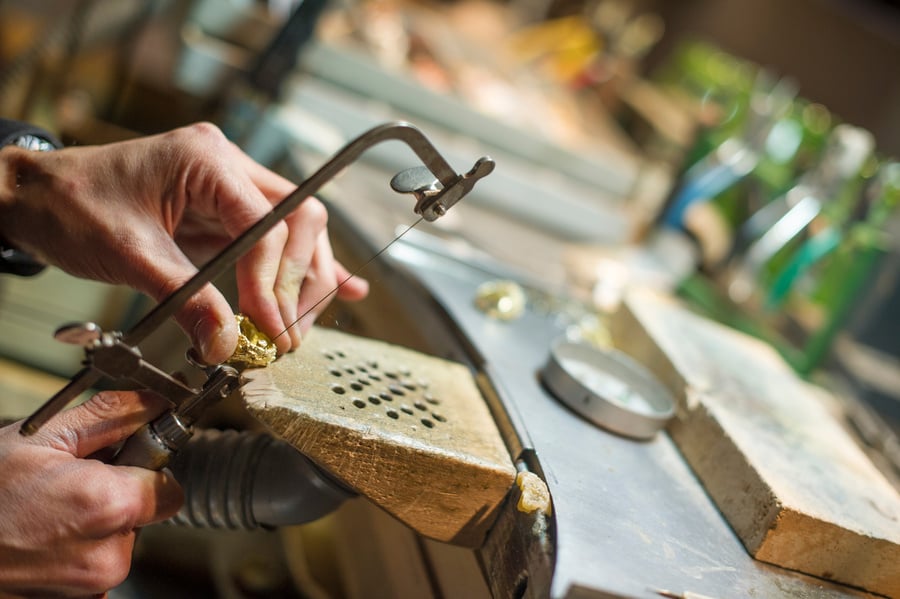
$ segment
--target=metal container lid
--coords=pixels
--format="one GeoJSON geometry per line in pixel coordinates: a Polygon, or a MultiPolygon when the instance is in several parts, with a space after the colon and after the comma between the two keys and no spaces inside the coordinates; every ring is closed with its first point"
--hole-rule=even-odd
{"type": "Polygon", "coordinates": [[[675,414],[675,404],[671,394],[647,369],[623,353],[613,349],[600,349],[586,344],[561,341],[552,346],[550,356],[541,373],[543,382],[556,398],[593,423],[614,433],[637,439],[651,439],[675,414]]]}

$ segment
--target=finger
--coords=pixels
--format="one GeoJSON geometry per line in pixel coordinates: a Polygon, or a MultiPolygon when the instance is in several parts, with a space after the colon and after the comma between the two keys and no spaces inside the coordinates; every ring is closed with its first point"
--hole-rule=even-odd
{"type": "Polygon", "coordinates": [[[110,524],[119,524],[117,528],[110,528],[111,532],[116,530],[125,532],[151,524],[163,521],[173,516],[180,508],[184,499],[183,490],[172,474],[166,471],[154,471],[137,467],[115,466],[114,469],[121,482],[120,489],[127,488],[126,499],[118,509],[128,516],[117,523],[114,514],[110,524]]]}
{"type": "Polygon", "coordinates": [[[275,339],[279,353],[283,353],[298,345],[300,340],[300,333],[289,326],[298,317],[297,302],[301,288],[315,254],[318,235],[325,229],[327,222],[327,212],[322,204],[314,198],[308,198],[291,214],[285,219],[284,223],[288,236],[278,263],[277,275],[269,288],[264,288],[266,281],[258,279],[247,281],[239,278],[240,300],[241,310],[251,316],[264,331],[275,339]],[[266,329],[259,319],[257,314],[271,307],[259,304],[261,299],[268,299],[264,295],[266,291],[274,296],[280,317],[278,327],[271,330],[266,329]],[[287,328],[288,335],[278,335],[287,328]],[[253,285],[259,285],[261,288],[254,289],[253,285]]]}
{"type": "Polygon", "coordinates": [[[207,364],[217,364],[229,359],[236,349],[238,338],[238,328],[230,305],[221,293],[209,283],[203,289],[188,300],[175,314],[175,320],[188,335],[193,346],[199,354],[202,361],[207,364]]]}
{"type": "Polygon", "coordinates": [[[298,302],[298,312],[304,315],[296,326],[303,335],[307,332],[318,317],[327,307],[337,293],[338,280],[336,275],[334,259],[326,231],[321,232],[317,241],[317,248],[310,267],[304,280],[298,302]]]}
{"type": "MultiPolygon", "coordinates": [[[[211,284],[207,284],[185,302],[174,315],[175,319],[188,336],[203,361],[209,364],[219,363],[231,356],[237,344],[238,332],[232,309],[225,297],[211,284]]],[[[136,241],[134,246],[142,249],[129,259],[130,267],[126,276],[126,283],[161,302],[178,290],[196,274],[197,269],[165,231],[153,230],[145,233],[143,242],[136,241]]]]}
{"type": "MultiPolygon", "coordinates": [[[[273,338],[284,329],[285,325],[275,292],[280,267],[289,235],[288,225],[283,221],[274,226],[237,262],[235,270],[241,311],[247,314],[261,331],[273,338]]],[[[221,185],[219,210],[223,217],[228,215],[227,220],[223,218],[223,226],[230,236],[237,237],[272,209],[269,202],[246,174],[242,172],[242,178],[239,182],[232,178],[227,179],[232,183],[221,185]]],[[[286,347],[289,342],[286,338],[282,342],[286,347]]]]}
{"type": "MultiPolygon", "coordinates": [[[[291,235],[282,265],[284,272],[279,275],[279,304],[285,317],[285,322],[292,325],[302,313],[299,301],[308,276],[318,250],[319,240],[326,228],[328,215],[324,205],[313,197],[304,202],[303,209],[295,211],[289,218],[291,235]]],[[[289,332],[292,348],[298,347],[302,340],[302,334],[299,327],[291,326],[289,332]]]]}
{"type": "MultiPolygon", "coordinates": [[[[279,223],[245,256],[237,263],[235,272],[239,295],[239,304],[241,312],[247,314],[260,330],[270,337],[274,337],[286,327],[275,291],[276,284],[281,266],[283,251],[288,239],[288,231],[286,223],[279,223]]],[[[279,352],[283,352],[286,348],[278,345],[279,352]]],[[[280,342],[286,346],[287,338],[280,342]]]]}
{"type": "MultiPolygon", "coordinates": [[[[171,473],[135,467],[110,465],[94,462],[81,464],[77,472],[81,477],[71,495],[71,503],[77,510],[71,523],[72,530],[79,536],[86,539],[104,539],[111,536],[127,534],[140,527],[167,519],[177,512],[183,502],[183,491],[171,473]],[[84,480],[90,480],[90,485],[84,485],[84,480]]],[[[59,485],[72,484],[63,477],[59,485]]]]}
{"type": "Polygon", "coordinates": [[[338,290],[337,297],[342,300],[349,301],[358,301],[363,299],[368,295],[369,289],[369,284],[366,279],[356,274],[351,274],[342,263],[335,261],[335,273],[339,283],[343,283],[338,290]]]}
{"type": "Polygon", "coordinates": [[[271,204],[276,204],[296,189],[297,185],[282,176],[259,164],[235,145],[234,147],[244,170],[248,175],[255,186],[264,194],[271,204]]]}
{"type": "Polygon", "coordinates": [[[86,402],[60,414],[41,429],[35,436],[31,437],[35,442],[61,450],[78,457],[85,457],[127,438],[143,425],[171,407],[171,403],[155,394],[148,392],[116,391],[106,391],[97,394],[86,402]]]}

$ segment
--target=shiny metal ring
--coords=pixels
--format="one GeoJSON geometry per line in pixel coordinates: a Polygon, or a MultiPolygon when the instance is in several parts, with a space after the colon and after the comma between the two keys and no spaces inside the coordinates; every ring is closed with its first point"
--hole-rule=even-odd
{"type": "Polygon", "coordinates": [[[600,349],[586,344],[561,341],[552,346],[550,356],[541,374],[544,383],[557,399],[593,423],[612,432],[635,439],[650,439],[665,426],[675,413],[675,404],[671,394],[647,369],[623,353],[613,349],[600,349]]]}

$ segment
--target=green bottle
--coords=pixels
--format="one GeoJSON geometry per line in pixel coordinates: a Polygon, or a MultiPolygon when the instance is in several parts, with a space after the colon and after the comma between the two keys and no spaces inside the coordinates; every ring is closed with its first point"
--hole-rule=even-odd
{"type": "MultiPolygon", "coordinates": [[[[882,163],[875,174],[867,179],[865,188],[852,208],[840,201],[834,203],[828,224],[804,242],[775,277],[766,302],[769,310],[780,309],[803,335],[799,350],[789,352],[789,359],[798,371],[806,375],[825,358],[834,337],[846,321],[865,283],[890,245],[886,225],[900,203],[900,162],[888,161],[882,163]]],[[[869,173],[862,172],[861,180],[869,173]]]]}

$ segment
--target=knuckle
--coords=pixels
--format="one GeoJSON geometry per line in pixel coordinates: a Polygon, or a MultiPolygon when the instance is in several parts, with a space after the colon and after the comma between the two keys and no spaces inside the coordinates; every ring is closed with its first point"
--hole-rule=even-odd
{"type": "Polygon", "coordinates": [[[301,209],[300,214],[303,220],[307,221],[321,229],[327,225],[328,219],[328,212],[326,207],[321,201],[314,197],[310,197],[301,204],[301,209]]]}
{"type": "Polygon", "coordinates": [[[276,285],[274,291],[276,300],[280,306],[293,308],[287,315],[290,316],[296,311],[296,306],[300,288],[299,279],[295,279],[288,281],[279,281],[276,285]]]}
{"type": "Polygon", "coordinates": [[[115,414],[120,412],[125,402],[121,393],[112,391],[103,391],[96,394],[83,404],[84,409],[94,415],[103,418],[107,417],[111,414],[115,414]]]}
{"type": "Polygon", "coordinates": [[[285,246],[290,234],[288,226],[283,220],[274,226],[267,232],[263,238],[263,242],[269,250],[276,247],[280,248],[285,246]]]}
{"type": "Polygon", "coordinates": [[[77,425],[63,428],[55,431],[53,438],[62,445],[65,451],[75,454],[81,446],[89,441],[91,436],[96,433],[96,426],[90,422],[104,422],[120,415],[124,410],[126,404],[121,392],[105,391],[97,394],[73,410],[73,414],[77,413],[76,421],[77,425]]]}
{"type": "Polygon", "coordinates": [[[284,244],[287,240],[289,236],[289,227],[284,221],[280,221],[276,226],[272,227],[271,232],[273,238],[278,240],[280,243],[284,244]]]}
{"type": "Polygon", "coordinates": [[[172,294],[182,287],[188,278],[180,276],[171,276],[167,277],[163,277],[147,288],[147,292],[158,301],[160,301],[172,294]]]}
{"type": "Polygon", "coordinates": [[[183,153],[188,150],[201,150],[214,156],[228,141],[221,129],[211,122],[198,122],[172,130],[165,134],[175,153],[183,153]]]}
{"type": "Polygon", "coordinates": [[[98,482],[83,490],[80,500],[84,521],[85,533],[103,537],[120,532],[129,532],[135,527],[136,515],[141,509],[141,498],[127,485],[115,484],[111,479],[102,482],[98,482]]]}
{"type": "Polygon", "coordinates": [[[210,122],[203,121],[191,124],[181,129],[182,133],[191,139],[200,139],[204,141],[226,141],[226,137],[219,127],[210,122]]]}
{"type": "Polygon", "coordinates": [[[98,544],[82,552],[79,561],[74,566],[69,585],[89,594],[100,594],[120,585],[126,578],[131,568],[131,551],[133,544],[132,537],[115,539],[98,544]]]}

